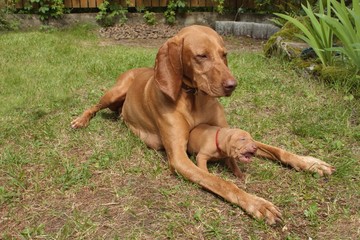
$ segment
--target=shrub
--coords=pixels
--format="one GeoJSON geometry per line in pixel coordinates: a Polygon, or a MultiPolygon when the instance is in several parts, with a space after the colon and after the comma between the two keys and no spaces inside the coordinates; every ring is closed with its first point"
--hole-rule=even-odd
{"type": "Polygon", "coordinates": [[[165,21],[169,24],[171,25],[175,23],[176,19],[176,12],[184,12],[186,8],[186,2],[183,0],[170,0],[170,1],[165,12],[164,13],[165,21]]]}
{"type": "Polygon", "coordinates": [[[144,15],[143,16],[144,19],[147,24],[152,25],[156,24],[156,20],[155,13],[153,12],[145,11],[144,15]]]}
{"type": "MultiPolygon", "coordinates": [[[[255,8],[256,12],[267,12],[271,13],[276,12],[291,12],[296,13],[300,12],[301,8],[301,0],[290,0],[286,1],[270,0],[256,0],[254,1],[255,5],[255,8]]],[[[310,4],[313,5],[315,4],[317,0],[310,0],[310,4]]]]}
{"type": "MultiPolygon", "coordinates": [[[[306,42],[315,52],[324,66],[332,65],[333,61],[333,55],[330,50],[333,46],[333,31],[328,25],[323,18],[318,18],[313,11],[309,2],[307,2],[307,8],[303,5],[301,6],[309,19],[309,24],[303,23],[297,19],[293,17],[284,14],[276,13],[276,15],[287,20],[292,23],[301,30],[302,34],[296,34],[296,36],[306,42]]],[[[319,14],[329,16],[331,16],[330,5],[329,1],[327,1],[327,11],[325,11],[322,1],[320,0],[319,3],[319,14]]]]}
{"type": "Polygon", "coordinates": [[[360,5],[359,0],[353,0],[352,9],[346,7],[344,0],[341,1],[341,3],[335,0],[328,0],[331,4],[331,8],[333,13],[335,17],[323,14],[318,14],[319,17],[324,20],[334,33],[336,37],[340,40],[342,46],[328,49],[331,50],[338,51],[344,54],[352,65],[355,66],[357,74],[360,70],[360,5]]]}
{"type": "Polygon", "coordinates": [[[223,14],[225,9],[224,4],[225,4],[225,0],[212,0],[214,1],[216,5],[215,7],[215,11],[219,13],[219,14],[223,14]]]}
{"type": "Polygon", "coordinates": [[[0,31],[9,30],[13,30],[18,29],[19,22],[18,22],[16,18],[15,18],[10,15],[14,12],[15,8],[14,9],[15,2],[10,0],[5,2],[5,0],[0,0],[0,31]]]}
{"type": "Polygon", "coordinates": [[[66,11],[65,4],[64,6],[63,0],[30,0],[28,4],[26,5],[25,10],[29,12],[32,12],[39,15],[41,21],[45,21],[50,19],[51,18],[60,18],[66,11]],[[34,8],[34,4],[37,4],[39,7],[34,8]]]}
{"type": "Polygon", "coordinates": [[[127,19],[126,15],[128,12],[127,8],[122,7],[120,4],[112,2],[106,0],[101,4],[99,6],[99,11],[96,17],[96,19],[101,26],[107,27],[115,25],[117,22],[124,23],[128,20],[127,19]]]}

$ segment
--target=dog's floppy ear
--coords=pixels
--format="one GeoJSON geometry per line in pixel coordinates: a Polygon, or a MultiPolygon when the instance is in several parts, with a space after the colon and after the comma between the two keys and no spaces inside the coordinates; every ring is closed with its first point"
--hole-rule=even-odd
{"type": "Polygon", "coordinates": [[[158,52],[156,57],[155,68],[155,75],[154,75],[156,83],[160,90],[174,101],[177,99],[181,88],[183,75],[182,56],[182,39],[176,36],[163,43],[158,52]]]}

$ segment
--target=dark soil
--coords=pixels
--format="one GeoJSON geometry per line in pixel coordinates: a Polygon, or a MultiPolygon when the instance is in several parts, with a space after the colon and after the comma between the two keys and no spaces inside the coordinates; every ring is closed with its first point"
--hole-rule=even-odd
{"type": "Polygon", "coordinates": [[[117,25],[112,27],[108,27],[100,29],[100,35],[107,38],[112,38],[116,40],[127,39],[150,39],[169,38],[175,35],[179,31],[179,27],[162,24],[154,25],[153,26],[145,24],[130,24],[132,25],[125,24],[117,25]]]}
{"type": "MultiPolygon", "coordinates": [[[[99,32],[101,36],[107,39],[100,44],[104,45],[119,44],[123,45],[132,46],[138,46],[150,48],[157,48],[161,46],[167,39],[175,35],[181,28],[181,26],[172,26],[164,24],[158,24],[153,26],[145,24],[124,24],[111,27],[101,28],[99,32]]],[[[264,44],[267,40],[263,40],[253,39],[248,37],[228,36],[223,36],[227,49],[233,51],[261,51],[264,44]]]]}

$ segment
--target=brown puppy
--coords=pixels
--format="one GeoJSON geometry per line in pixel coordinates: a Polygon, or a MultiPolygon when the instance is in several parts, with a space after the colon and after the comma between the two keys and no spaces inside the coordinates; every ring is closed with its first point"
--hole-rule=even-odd
{"type": "Polygon", "coordinates": [[[190,133],[188,145],[188,151],[192,153],[197,153],[196,157],[197,165],[198,167],[207,171],[207,162],[210,160],[216,160],[225,159],[225,163],[232,171],[234,175],[241,179],[245,179],[245,174],[241,172],[237,164],[237,161],[247,163],[251,162],[252,158],[255,154],[257,149],[255,142],[249,133],[240,129],[222,128],[206,125],[208,124],[200,124],[191,131],[190,133]]]}
{"type": "MultiPolygon", "coordinates": [[[[234,184],[211,174],[197,167],[187,156],[187,146],[190,130],[202,123],[220,127],[228,127],[223,108],[216,98],[224,96],[230,96],[237,84],[227,65],[227,53],[222,39],[213,29],[203,26],[191,26],[182,29],[178,34],[164,43],[159,50],[157,54],[154,68],[142,68],[129,70],[121,75],[114,86],[108,91],[104,95],[96,105],[84,111],[82,115],[71,122],[72,128],[79,128],[87,126],[91,118],[101,109],[108,108],[121,113],[127,126],[150,147],[156,149],[165,149],[168,158],[170,169],[177,172],[186,178],[219,195],[231,203],[238,205],[251,215],[257,218],[264,219],[270,224],[274,224],[282,218],[278,209],[271,202],[241,190],[234,184]]],[[[332,174],[334,168],[328,164],[316,158],[298,156],[275,147],[256,142],[257,148],[257,155],[280,161],[290,165],[299,170],[307,170],[324,174],[332,174]]]]}

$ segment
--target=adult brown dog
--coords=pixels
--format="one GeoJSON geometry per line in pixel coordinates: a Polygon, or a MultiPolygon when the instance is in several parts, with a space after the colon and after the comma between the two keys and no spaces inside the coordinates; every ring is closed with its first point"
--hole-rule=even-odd
{"type": "MultiPolygon", "coordinates": [[[[199,124],[204,123],[214,126],[227,127],[224,111],[216,98],[224,96],[230,96],[236,86],[236,81],[227,66],[227,53],[222,39],[213,29],[203,26],[191,26],[183,29],[175,36],[163,44],[157,54],[154,68],[143,68],[130,70],[121,75],[113,88],[106,92],[97,105],[88,109],[71,123],[73,128],[85,127],[97,111],[106,108],[122,113],[123,118],[128,127],[150,147],[156,149],[165,149],[168,158],[170,169],[177,172],[186,178],[219,195],[228,201],[238,205],[251,215],[257,218],[266,220],[269,224],[273,224],[281,220],[281,213],[273,204],[259,197],[247,193],[239,188],[234,184],[211,174],[197,167],[187,156],[187,144],[190,131],[199,124]]],[[[257,155],[280,161],[293,167],[298,170],[308,170],[317,172],[321,175],[330,174],[334,171],[333,167],[322,161],[311,157],[303,157],[257,142],[257,155]]]]}

